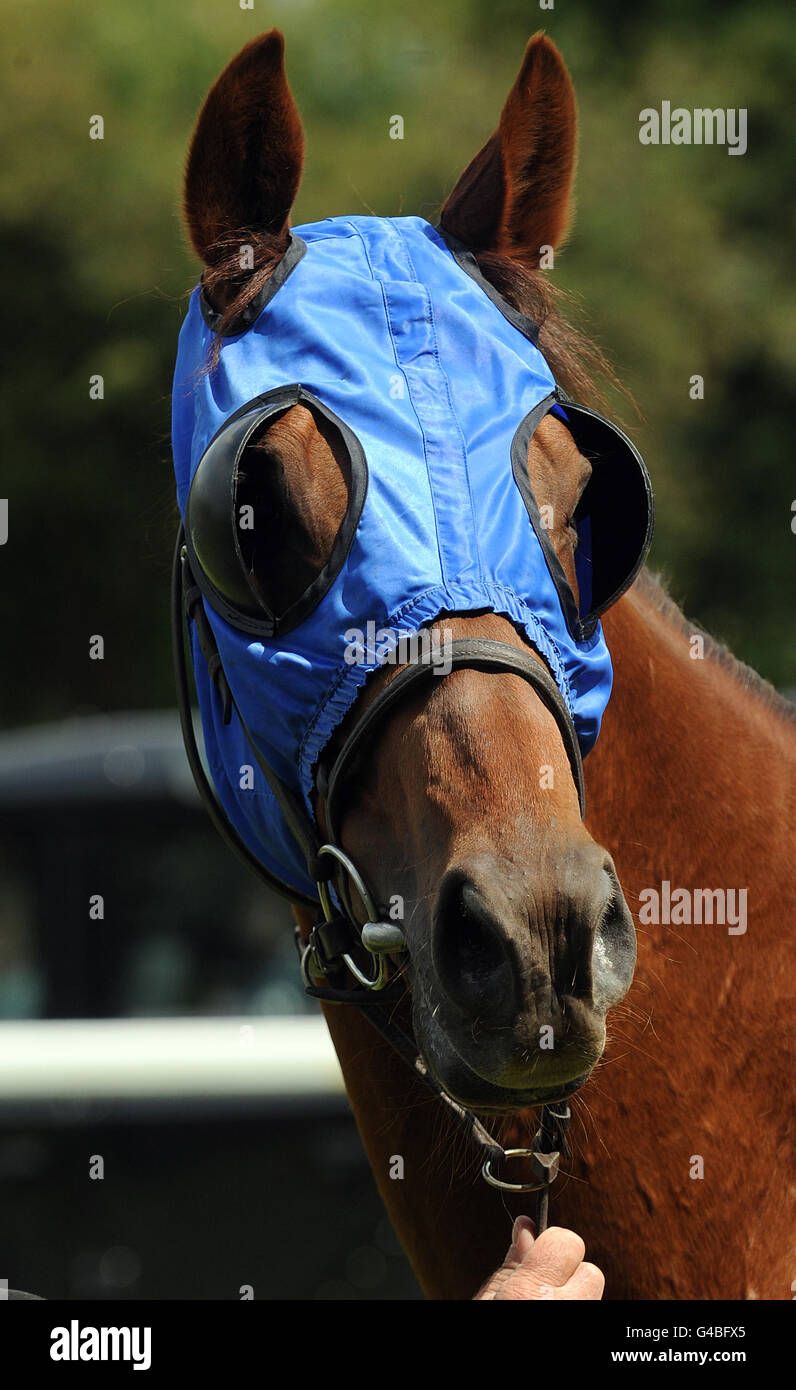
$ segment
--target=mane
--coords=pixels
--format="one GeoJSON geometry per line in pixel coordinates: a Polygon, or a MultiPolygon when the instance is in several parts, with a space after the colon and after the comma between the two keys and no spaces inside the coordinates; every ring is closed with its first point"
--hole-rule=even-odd
{"type": "Polygon", "coordinates": [[[669,594],[662,576],[654,574],[644,567],[640,573],[634,586],[658,613],[687,638],[698,634],[703,638],[706,655],[730,674],[744,691],[754,696],[763,704],[788,722],[796,725],[796,706],[781,694],[752,668],[736,658],[728,647],[710,634],[696,622],[688,618],[669,594]]]}
{"type": "Polygon", "coordinates": [[[539,346],[556,379],[573,398],[585,405],[589,404],[616,418],[616,409],[608,397],[619,395],[637,417],[640,413],[631,393],[618,376],[610,360],[595,342],[566,318],[562,308],[571,312],[574,306],[573,297],[556,285],[536,267],[516,255],[487,251],[476,253],[476,259],[483,274],[510,304],[539,325],[539,346]]]}
{"type": "MultiPolygon", "coordinates": [[[[540,326],[539,345],[558,381],[573,398],[609,411],[607,396],[597,377],[639,412],[630,394],[599,347],[565,318],[558,305],[571,305],[572,299],[536,268],[515,255],[483,251],[475,256],[485,277],[516,308],[540,326]]],[[[240,318],[265,285],[287,249],[287,234],[275,235],[241,227],[217,240],[208,253],[209,264],[202,274],[202,283],[212,302],[219,290],[226,301],[220,308],[220,316],[203,373],[217,367],[223,337],[238,330],[240,318]],[[243,272],[240,266],[240,247],[244,244],[251,249],[252,265],[243,272]]]]}
{"type": "MultiPolygon", "coordinates": [[[[508,256],[495,253],[480,253],[477,258],[483,272],[513,306],[540,324],[539,344],[556,377],[570,394],[585,403],[591,399],[606,409],[605,393],[593,378],[595,372],[636,407],[631,395],[623,386],[605,355],[585,334],[569,324],[557,306],[568,298],[537,270],[508,256]]],[[[670,595],[662,577],[654,574],[644,567],[635,584],[652,607],[686,637],[698,635],[703,638],[705,651],[709,658],[727,671],[744,691],[753,695],[767,708],[790,723],[796,724],[796,707],[753,669],[735,657],[728,647],[686,616],[670,595]]]]}
{"type": "Polygon", "coordinates": [[[223,338],[239,330],[241,316],[261,291],[287,250],[289,238],[287,234],[273,234],[246,228],[241,228],[218,239],[207,253],[209,263],[204,270],[200,281],[212,304],[219,293],[228,301],[219,307],[220,317],[202,374],[211,372],[217,367],[223,338]],[[251,253],[251,267],[243,271],[240,264],[240,252],[243,245],[249,246],[251,253]]]}

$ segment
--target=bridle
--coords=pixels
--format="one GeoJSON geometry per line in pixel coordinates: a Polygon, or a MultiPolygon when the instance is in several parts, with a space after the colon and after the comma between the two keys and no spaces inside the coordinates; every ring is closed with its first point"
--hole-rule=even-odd
{"type": "MultiPolygon", "coordinates": [[[[255,759],[305,857],[310,878],[316,885],[323,915],[313,926],[306,942],[295,928],[302,980],[306,994],[325,1002],[354,1004],[440,1102],[444,1104],[482,1160],[481,1175],[492,1186],[513,1193],[537,1191],[536,1233],[546,1228],[550,1184],[557,1178],[560,1155],[565,1153],[570,1111],[566,1102],[543,1105],[539,1127],[528,1149],[503,1149],[474,1114],[454,1100],[431,1074],[412,1039],[389,1017],[401,975],[389,973],[391,958],[408,954],[403,928],[380,912],[359,870],[340,845],[338,829],[343,790],[356,760],[395,707],[431,679],[435,664],[418,656],[406,664],[376,695],[354,724],[328,770],[322,761],[316,773],[315,789],[324,807],[327,834],[323,842],[303,803],[265,761],[234,700],[191,567],[182,525],[173,554],[171,618],[177,700],[185,751],[199,794],[218,832],[231,849],[266,886],[299,905],[317,910],[317,901],[281,882],[260,863],[221,809],[200,759],[191,713],[185,646],[185,620],[193,623],[199,645],[219,695],[225,725],[236,714],[255,759]],[[498,1175],[509,1160],[528,1160],[533,1180],[513,1183],[498,1175]],[[368,920],[360,923],[351,895],[352,885],[361,901],[368,920]],[[355,958],[365,952],[370,969],[362,970],[355,958]]],[[[556,721],[569,761],[583,816],[586,806],[581,752],[571,715],[555,682],[531,651],[488,639],[463,639],[450,642],[445,660],[449,670],[468,669],[519,676],[529,684],[556,721]]]]}

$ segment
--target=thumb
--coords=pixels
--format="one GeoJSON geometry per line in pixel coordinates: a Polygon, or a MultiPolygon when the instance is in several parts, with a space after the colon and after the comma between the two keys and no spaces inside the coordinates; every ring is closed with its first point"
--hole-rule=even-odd
{"type": "Polygon", "coordinates": [[[495,1299],[508,1277],[516,1270],[533,1248],[535,1227],[533,1222],[526,1214],[516,1218],[513,1226],[511,1243],[505,1258],[501,1265],[474,1296],[474,1300],[485,1301],[495,1299]]]}

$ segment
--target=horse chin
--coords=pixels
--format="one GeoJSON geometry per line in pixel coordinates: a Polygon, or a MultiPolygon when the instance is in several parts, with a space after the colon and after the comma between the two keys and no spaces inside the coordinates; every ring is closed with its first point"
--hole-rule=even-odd
{"type": "Polygon", "coordinates": [[[527,1109],[564,1102],[573,1095],[586,1083],[590,1074],[586,1074],[563,1086],[544,1088],[519,1092],[495,1088],[495,1094],[500,1098],[491,1104],[473,1099],[465,1102],[458,1097],[453,1097],[468,1108],[484,1114],[495,1114],[506,1115],[518,1113],[527,1109]]]}
{"type": "Polygon", "coordinates": [[[428,1016],[423,1017],[415,1015],[414,1032],[423,1058],[431,1074],[448,1095],[465,1107],[482,1112],[507,1114],[568,1099],[584,1085],[591,1074],[591,1066],[582,1074],[570,1080],[545,1086],[507,1087],[491,1081],[472,1069],[457,1051],[446,1033],[428,1016]]]}

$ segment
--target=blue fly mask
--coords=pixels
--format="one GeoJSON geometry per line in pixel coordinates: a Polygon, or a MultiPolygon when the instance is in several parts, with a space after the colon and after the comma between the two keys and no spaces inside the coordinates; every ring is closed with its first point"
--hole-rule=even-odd
{"type": "MultiPolygon", "coordinates": [[[[317,899],[316,873],[306,844],[319,758],[369,676],[403,635],[418,633],[442,613],[489,611],[506,616],[545,660],[561,727],[573,728],[573,764],[594,745],[611,689],[611,662],[598,617],[631,584],[648,550],[652,526],[652,491],[642,459],[621,431],[561,393],[537,344],[537,327],[504,301],[483,278],[471,253],[420,218],[339,217],[293,230],[288,251],[236,335],[223,339],[217,369],[204,371],[217,317],[197,288],[180,334],[173,398],[173,447],[179,508],[183,517],[193,663],[208,764],[225,817],[272,882],[296,900],[317,899]],[[351,481],[348,510],[328,561],[298,601],[281,614],[269,612],[242,555],[237,471],[247,445],[267,421],[304,402],[336,425],[350,457],[351,481]],[[529,442],[541,419],[551,411],[564,421],[593,470],[576,514],[578,604],[569,586],[530,487],[526,465],[529,442]]],[[[445,648],[431,648],[430,657],[444,672],[445,648]]]]}

